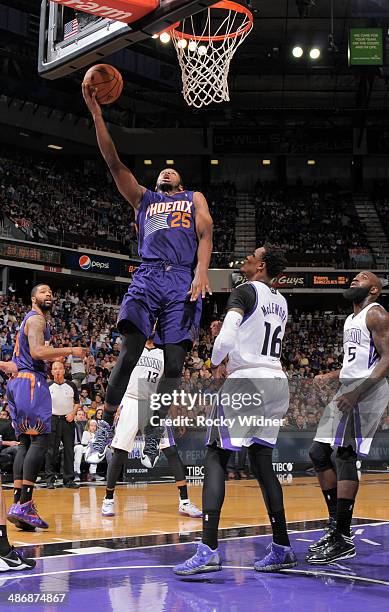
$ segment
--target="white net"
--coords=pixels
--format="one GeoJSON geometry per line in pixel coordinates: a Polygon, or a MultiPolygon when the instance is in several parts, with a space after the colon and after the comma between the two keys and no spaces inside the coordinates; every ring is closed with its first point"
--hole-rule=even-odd
{"type": "Polygon", "coordinates": [[[205,13],[205,18],[202,22],[201,29],[196,28],[197,21],[193,16],[183,21],[179,30],[174,30],[170,32],[177,53],[182,74],[183,96],[188,105],[198,108],[214,103],[218,103],[230,100],[229,94],[228,77],[231,61],[237,49],[243,42],[252,29],[252,21],[248,14],[231,9],[209,7],[205,13]],[[215,17],[215,13],[219,13],[219,18],[215,17]],[[181,34],[185,32],[185,38],[181,34]]]}

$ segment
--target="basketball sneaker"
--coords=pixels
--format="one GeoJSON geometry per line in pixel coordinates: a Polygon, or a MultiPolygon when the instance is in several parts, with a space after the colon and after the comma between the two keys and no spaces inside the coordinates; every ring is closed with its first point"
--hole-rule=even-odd
{"type": "Polygon", "coordinates": [[[298,564],[296,556],[294,552],[290,546],[284,546],[271,542],[271,544],[266,548],[271,550],[263,559],[259,560],[254,563],[254,569],[259,572],[276,572],[280,570],[294,567],[298,564]]]}
{"type": "Polygon", "coordinates": [[[160,453],[160,443],[162,436],[164,432],[164,427],[154,427],[147,425],[144,432],[144,446],[141,453],[141,463],[146,467],[150,469],[154,468],[159,459],[160,453]]]}
{"type": "Polygon", "coordinates": [[[115,516],[115,504],[114,499],[110,499],[104,498],[103,500],[101,514],[102,512],[102,515],[107,517],[111,517],[115,516]]]}
{"type": "MultiPolygon", "coordinates": [[[[35,527],[26,523],[22,522],[18,520],[16,520],[12,522],[14,523],[17,528],[23,530],[21,531],[31,532],[35,531],[35,527]]],[[[19,504],[16,503],[12,504],[9,510],[9,514],[17,505],[19,504]]]]}
{"type": "Polygon", "coordinates": [[[114,434],[114,428],[109,425],[105,420],[100,420],[98,425],[94,440],[89,445],[84,456],[86,463],[98,464],[105,459],[107,448],[112,441],[114,434]]]}
{"type": "Polygon", "coordinates": [[[310,564],[325,565],[336,561],[355,557],[356,553],[355,545],[350,537],[343,535],[336,531],[334,531],[328,539],[327,543],[319,549],[308,554],[305,560],[310,564]]]}
{"type": "Polygon", "coordinates": [[[24,557],[12,546],[7,555],[3,556],[0,556],[0,572],[9,571],[16,571],[32,569],[37,565],[34,559],[28,559],[24,557]]]}
{"type": "Polygon", "coordinates": [[[183,563],[177,565],[173,568],[173,572],[178,575],[192,575],[202,573],[216,572],[222,570],[221,560],[217,549],[213,550],[203,543],[200,543],[195,554],[183,563]]]}
{"type": "Polygon", "coordinates": [[[23,504],[18,503],[11,506],[8,512],[7,517],[8,521],[16,525],[19,522],[25,523],[34,527],[46,529],[50,526],[38,515],[37,508],[32,500],[23,504]]]}
{"type": "Polygon", "coordinates": [[[201,518],[202,516],[202,511],[194,504],[189,500],[180,500],[179,505],[179,514],[193,518],[201,518]]]}
{"type": "MultiPolygon", "coordinates": [[[[327,544],[328,540],[336,529],[336,519],[330,518],[328,523],[325,529],[326,533],[317,541],[310,545],[309,545],[308,549],[309,553],[318,550],[327,544]]],[[[354,539],[355,536],[352,530],[350,528],[350,539],[354,539]]]]}

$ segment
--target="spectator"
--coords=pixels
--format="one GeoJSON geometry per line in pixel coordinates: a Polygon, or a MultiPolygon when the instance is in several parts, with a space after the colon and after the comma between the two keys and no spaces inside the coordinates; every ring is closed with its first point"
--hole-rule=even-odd
{"type": "MultiPolygon", "coordinates": [[[[82,437],[81,444],[74,444],[74,470],[76,482],[79,482],[81,478],[81,465],[82,457],[84,456],[89,444],[94,441],[95,434],[97,427],[97,422],[94,420],[89,420],[86,424],[82,437]]],[[[87,479],[89,481],[94,481],[101,478],[96,476],[97,466],[96,464],[89,464],[89,471],[87,479]]]]}
{"type": "Polygon", "coordinates": [[[81,406],[84,410],[87,415],[89,409],[90,409],[92,402],[90,398],[89,399],[89,394],[88,390],[84,388],[81,392],[80,395],[80,404],[81,406]]]}
{"type": "MultiPolygon", "coordinates": [[[[85,358],[72,356],[68,357],[68,362],[71,367],[71,374],[73,382],[75,383],[78,389],[80,389],[82,381],[86,378],[86,371],[85,358]]],[[[78,345],[82,345],[79,342],[78,345]]]]}
{"type": "Polygon", "coordinates": [[[100,408],[96,410],[95,416],[95,420],[98,421],[102,420],[103,418],[103,408],[100,408]]]}
{"type": "Polygon", "coordinates": [[[8,470],[12,473],[12,468],[17,449],[18,443],[16,440],[15,434],[9,414],[7,410],[3,409],[0,412],[0,433],[2,440],[0,447],[0,466],[2,470],[8,470]]]}

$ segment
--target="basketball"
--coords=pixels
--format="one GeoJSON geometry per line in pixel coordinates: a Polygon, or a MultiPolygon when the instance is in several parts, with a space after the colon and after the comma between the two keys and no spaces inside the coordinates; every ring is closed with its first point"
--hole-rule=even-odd
{"type": "Polygon", "coordinates": [[[121,75],[117,69],[108,64],[99,64],[91,67],[86,73],[84,77],[83,84],[87,85],[91,88],[97,90],[96,101],[102,105],[112,104],[118,99],[122,92],[123,86],[123,80],[121,75]]]}

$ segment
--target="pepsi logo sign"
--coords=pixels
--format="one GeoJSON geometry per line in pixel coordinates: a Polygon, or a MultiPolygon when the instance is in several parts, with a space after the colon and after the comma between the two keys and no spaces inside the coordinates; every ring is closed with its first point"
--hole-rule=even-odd
{"type": "Polygon", "coordinates": [[[91,259],[86,255],[82,255],[79,259],[79,264],[81,268],[81,269],[86,270],[90,269],[90,268],[92,264],[91,259]]]}
{"type": "Polygon", "coordinates": [[[110,266],[109,262],[97,261],[99,260],[92,259],[88,256],[86,255],[82,255],[79,259],[79,265],[81,269],[86,271],[87,270],[91,269],[96,268],[100,270],[105,270],[109,271],[110,270],[110,266]]]}

